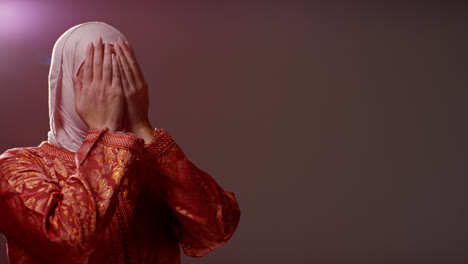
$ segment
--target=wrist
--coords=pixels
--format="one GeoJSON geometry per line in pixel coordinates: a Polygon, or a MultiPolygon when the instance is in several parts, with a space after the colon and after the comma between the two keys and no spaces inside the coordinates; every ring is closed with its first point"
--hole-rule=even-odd
{"type": "Polygon", "coordinates": [[[144,139],[145,143],[150,143],[154,135],[155,131],[155,130],[151,125],[149,121],[142,124],[135,126],[134,125],[131,129],[131,132],[135,134],[138,138],[140,138],[144,139]]]}
{"type": "Polygon", "coordinates": [[[89,127],[90,130],[93,129],[101,130],[107,128],[110,130],[108,131],[115,132],[123,130],[120,128],[122,127],[120,127],[116,125],[97,125],[99,126],[95,126],[89,127]]]}
{"type": "Polygon", "coordinates": [[[87,126],[89,130],[95,129],[100,130],[107,128],[110,129],[108,130],[114,132],[116,131],[120,131],[122,130],[122,126],[120,123],[120,125],[116,122],[99,122],[87,123],[85,120],[85,123],[87,126]]]}

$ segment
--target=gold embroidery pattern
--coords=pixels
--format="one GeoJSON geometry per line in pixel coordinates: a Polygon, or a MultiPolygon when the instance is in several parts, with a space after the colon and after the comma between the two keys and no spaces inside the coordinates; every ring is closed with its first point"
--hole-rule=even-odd
{"type": "Polygon", "coordinates": [[[75,154],[43,142],[38,148],[12,149],[0,156],[0,207],[3,213],[0,218],[0,231],[10,238],[9,251],[10,258],[28,263],[42,263],[46,260],[52,263],[62,263],[71,256],[79,263],[101,264],[132,263],[180,264],[179,242],[187,255],[199,257],[227,242],[239,222],[240,211],[233,193],[223,191],[209,175],[191,163],[166,131],[157,129],[151,143],[143,146],[143,140],[135,138],[133,134],[114,133],[105,129],[90,131],[79,151],[75,154]],[[132,169],[139,157],[138,168],[132,169]],[[53,256],[45,252],[54,252],[53,256]],[[32,247],[39,250],[31,251],[32,247]]]}
{"type": "Polygon", "coordinates": [[[161,191],[163,198],[173,210],[175,216],[174,223],[174,230],[185,253],[190,256],[199,257],[227,242],[230,238],[237,227],[240,217],[240,210],[234,195],[223,191],[209,174],[198,168],[192,163],[191,163],[176,143],[166,145],[168,146],[163,155],[155,156],[153,162],[147,161],[147,164],[163,175],[156,180],[153,180],[154,188],[158,190],[158,186],[165,186],[166,190],[161,191]]]}
{"type": "MultiPolygon", "coordinates": [[[[57,155],[66,158],[67,165],[57,158],[52,158],[47,161],[43,160],[39,154],[26,149],[15,149],[7,152],[0,157],[0,180],[4,179],[8,185],[2,183],[1,186],[14,191],[30,211],[25,213],[29,214],[33,212],[37,213],[34,218],[29,217],[30,225],[36,225],[44,223],[43,231],[48,240],[67,244],[73,250],[81,249],[81,255],[91,251],[99,222],[112,220],[112,215],[106,214],[111,205],[113,195],[130,167],[135,161],[135,155],[128,150],[142,151],[142,140],[136,140],[130,136],[125,138],[118,134],[118,139],[112,139],[112,136],[100,131],[99,135],[105,135],[104,139],[97,137],[96,141],[103,142],[97,144],[87,139],[78,152],[88,151],[82,156],[87,157],[78,167],[70,161],[71,157],[64,153],[57,155]]],[[[61,153],[49,144],[43,142],[44,149],[48,149],[55,153],[61,153]]],[[[90,137],[94,137],[91,132],[90,137]]]]}

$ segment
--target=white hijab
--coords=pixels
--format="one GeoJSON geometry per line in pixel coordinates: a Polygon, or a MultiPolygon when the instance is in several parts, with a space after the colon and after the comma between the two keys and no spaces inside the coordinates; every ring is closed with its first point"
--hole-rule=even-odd
{"type": "Polygon", "coordinates": [[[96,41],[98,37],[102,37],[104,43],[115,44],[120,36],[125,41],[125,36],[115,28],[105,23],[99,22],[89,22],[72,27],[66,31],[57,41],[54,46],[51,65],[49,75],[49,108],[50,130],[48,133],[48,142],[56,146],[76,153],[79,148],[82,144],[88,132],[88,128],[76,112],[72,76],[77,74],[85,58],[86,48],[88,43],[96,41]]]}

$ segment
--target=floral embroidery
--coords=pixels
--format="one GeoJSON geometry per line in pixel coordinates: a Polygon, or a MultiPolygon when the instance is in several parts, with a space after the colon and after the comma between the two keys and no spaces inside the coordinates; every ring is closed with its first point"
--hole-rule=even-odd
{"type": "Polygon", "coordinates": [[[199,169],[188,160],[169,134],[165,130],[156,129],[152,142],[146,145],[132,133],[110,132],[105,129],[90,131],[76,154],[66,151],[45,143],[36,148],[11,149],[0,156],[0,231],[9,238],[9,255],[13,263],[41,263],[45,260],[55,263],[67,263],[71,257],[80,263],[165,263],[180,264],[179,242],[187,255],[199,257],[227,242],[236,228],[239,220],[240,212],[233,193],[223,191],[209,174],[199,169]],[[36,247],[41,250],[29,250],[36,247]]]}

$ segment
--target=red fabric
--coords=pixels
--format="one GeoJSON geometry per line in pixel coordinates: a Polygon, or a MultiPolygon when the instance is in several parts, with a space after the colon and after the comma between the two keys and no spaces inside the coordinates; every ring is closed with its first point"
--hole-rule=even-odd
{"type": "Polygon", "coordinates": [[[76,155],[45,142],[38,147],[10,149],[0,156],[0,232],[6,236],[8,241],[8,252],[11,264],[24,263],[180,263],[179,243],[186,255],[200,257],[227,242],[237,227],[241,214],[234,194],[223,190],[210,175],[190,162],[169,134],[164,129],[157,129],[151,143],[146,145],[131,133],[111,132],[104,130],[91,130],[76,155]]]}

